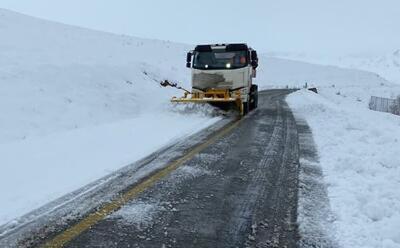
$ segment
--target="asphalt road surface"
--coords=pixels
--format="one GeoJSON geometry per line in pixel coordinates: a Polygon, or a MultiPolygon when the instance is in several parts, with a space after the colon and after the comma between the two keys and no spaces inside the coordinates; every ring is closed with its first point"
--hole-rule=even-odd
{"type": "MultiPolygon", "coordinates": [[[[73,209],[84,209],[77,207],[85,201],[91,202],[92,206],[98,201],[100,206],[108,203],[100,203],[100,195],[108,196],[110,203],[115,197],[110,193],[103,193],[110,189],[125,191],[124,187],[134,188],[135,193],[130,193],[130,198],[114,208],[110,207],[108,212],[99,207],[93,208],[90,214],[79,216],[79,220],[64,221],[64,225],[45,225],[32,237],[17,246],[41,246],[45,244],[50,246],[79,247],[220,247],[298,247],[300,237],[297,222],[297,211],[299,184],[299,153],[298,126],[284,98],[291,90],[271,90],[260,92],[258,109],[236,122],[219,135],[211,135],[198,139],[205,145],[167,173],[165,173],[135,191],[136,183],[126,186],[129,177],[133,177],[137,171],[126,171],[116,176],[112,185],[108,186],[73,205],[73,209]],[[69,236],[56,243],[51,241],[78,223],[81,228],[69,232],[69,236]],[[206,144],[210,137],[213,141],[206,144]]],[[[174,154],[169,156],[168,163],[189,152],[192,148],[183,146],[180,152],[176,149],[166,149],[159,154],[153,155],[160,159],[167,153],[174,154]]],[[[155,157],[145,164],[155,163],[155,157]]],[[[70,211],[63,209],[62,214],[70,211]]],[[[15,239],[12,235],[9,240],[15,239]]]]}
{"type": "Polygon", "coordinates": [[[172,174],[158,182],[111,216],[101,221],[68,243],[65,247],[236,247],[296,247],[298,236],[296,220],[298,184],[298,137],[294,118],[284,99],[288,91],[275,91],[261,92],[259,108],[242,120],[234,130],[202,151],[172,174]],[[139,214],[133,212],[138,210],[139,214]]]}

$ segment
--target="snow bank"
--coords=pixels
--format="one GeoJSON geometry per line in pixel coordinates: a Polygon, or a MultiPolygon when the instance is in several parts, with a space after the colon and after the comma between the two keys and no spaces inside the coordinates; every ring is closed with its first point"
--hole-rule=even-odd
{"type": "Polygon", "coordinates": [[[186,45],[154,40],[149,40],[94,31],[46,21],[0,9],[0,114],[0,206],[0,226],[34,209],[83,186],[145,156],[159,148],[179,138],[200,130],[218,120],[205,114],[179,115],[169,102],[170,96],[183,94],[173,89],[160,88],[159,82],[166,79],[188,85],[190,74],[185,67],[186,45]]]}
{"type": "Polygon", "coordinates": [[[336,227],[335,234],[342,247],[386,247],[400,247],[400,179],[400,117],[392,115],[368,110],[364,97],[370,93],[360,86],[347,89],[339,89],[322,88],[319,95],[303,90],[290,95],[287,100],[290,106],[296,114],[306,119],[312,130],[320,157],[320,161],[328,188],[328,194],[332,210],[336,217],[334,223],[336,227]]]}
{"type": "Polygon", "coordinates": [[[166,145],[174,142],[178,139],[194,133],[215,122],[218,118],[207,120],[203,117],[189,116],[182,116],[175,114],[158,114],[157,116],[151,115],[144,115],[136,118],[95,127],[84,128],[35,139],[29,139],[0,145],[0,159],[2,166],[2,172],[0,176],[0,188],[2,192],[0,203],[3,207],[0,216],[0,223],[4,223],[63,195],[79,188],[118,169],[150,154],[166,145]]]}
{"type": "MultiPolygon", "coordinates": [[[[375,73],[380,71],[380,66],[374,67],[353,66],[358,69],[347,69],[348,62],[339,60],[332,64],[337,66],[325,65],[332,61],[314,59],[304,56],[296,58],[322,64],[320,65],[262,55],[260,60],[259,81],[264,82],[260,88],[289,87],[301,88],[307,83],[308,87],[317,87],[319,94],[303,90],[288,96],[289,105],[301,119],[305,119],[312,129],[318,151],[332,211],[336,218],[334,222],[335,230],[333,239],[338,241],[342,247],[400,247],[399,217],[400,213],[400,194],[398,190],[400,183],[400,160],[398,156],[400,152],[400,118],[390,114],[375,112],[368,109],[368,104],[371,96],[394,98],[400,94],[400,86],[375,73]],[[364,71],[360,69],[370,69],[375,72],[364,71]]],[[[300,226],[307,229],[306,223],[302,222],[300,226]]],[[[390,67],[393,73],[396,67],[390,67]]],[[[394,59],[393,66],[397,65],[394,59]]],[[[313,220],[317,222],[324,220],[313,220]]]]}

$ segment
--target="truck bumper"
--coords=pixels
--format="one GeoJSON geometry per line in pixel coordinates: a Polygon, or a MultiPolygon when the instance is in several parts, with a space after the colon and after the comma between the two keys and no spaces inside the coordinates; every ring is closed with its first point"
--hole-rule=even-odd
{"type": "Polygon", "coordinates": [[[202,103],[219,104],[217,105],[226,104],[230,104],[234,103],[242,115],[243,115],[243,103],[240,91],[232,92],[228,90],[222,89],[224,90],[216,89],[211,89],[205,92],[185,93],[183,97],[178,98],[174,96],[171,100],[171,102],[178,103],[202,103]]]}

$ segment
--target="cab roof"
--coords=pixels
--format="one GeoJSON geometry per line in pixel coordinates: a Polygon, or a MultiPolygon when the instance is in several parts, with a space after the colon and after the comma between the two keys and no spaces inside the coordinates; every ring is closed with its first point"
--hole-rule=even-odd
{"type": "Polygon", "coordinates": [[[249,47],[244,43],[234,43],[230,44],[215,44],[197,45],[194,50],[194,51],[203,52],[210,52],[213,50],[220,49],[224,49],[227,51],[249,51],[249,47]]]}

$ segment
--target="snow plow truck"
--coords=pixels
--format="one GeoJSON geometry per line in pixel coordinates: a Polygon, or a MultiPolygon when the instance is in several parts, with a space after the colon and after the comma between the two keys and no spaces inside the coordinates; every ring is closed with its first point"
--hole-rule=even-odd
{"type": "Polygon", "coordinates": [[[256,84],[253,84],[253,80],[256,76],[256,69],[258,66],[258,59],[257,52],[246,44],[242,43],[240,44],[224,44],[202,45],[197,45],[194,50],[187,53],[186,67],[191,68],[191,91],[185,91],[184,96],[179,98],[175,97],[170,101],[184,103],[190,102],[197,103],[208,103],[226,110],[233,108],[237,109],[242,116],[246,114],[257,107],[258,103],[258,88],[256,84]]]}

